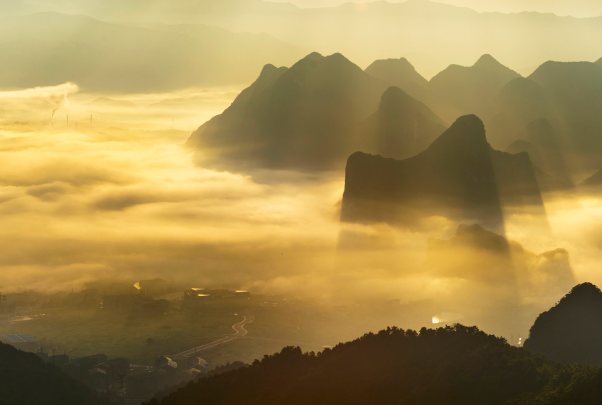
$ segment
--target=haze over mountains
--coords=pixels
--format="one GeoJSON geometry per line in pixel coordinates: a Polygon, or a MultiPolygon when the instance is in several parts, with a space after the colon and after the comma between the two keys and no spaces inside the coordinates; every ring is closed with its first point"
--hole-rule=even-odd
{"type": "MultiPolygon", "coordinates": [[[[468,7],[480,12],[486,11],[491,12],[501,12],[505,13],[529,11],[544,13],[553,13],[559,15],[567,15],[579,17],[594,17],[602,15],[602,6],[595,0],[577,0],[569,2],[561,0],[550,0],[546,1],[536,0],[438,0],[442,3],[462,7],[468,7]]],[[[349,2],[345,0],[274,0],[275,2],[290,3],[303,7],[315,7],[336,6],[349,2]]],[[[406,0],[390,0],[391,3],[398,2],[403,2],[406,0]]],[[[360,3],[372,2],[381,0],[365,0],[360,3]]]]}
{"type": "MultiPolygon", "coordinates": [[[[424,267],[430,274],[447,279],[456,279],[469,280],[490,291],[492,301],[500,299],[498,289],[502,290],[506,298],[511,297],[513,302],[532,303],[536,301],[555,302],[556,298],[572,288],[576,282],[570,262],[568,253],[565,249],[559,248],[538,254],[530,251],[519,243],[485,229],[478,225],[468,225],[460,224],[457,229],[454,237],[450,239],[428,239],[427,260],[424,267]]],[[[513,328],[511,324],[517,322],[517,319],[504,319],[491,322],[487,329],[498,334],[513,328]]],[[[466,315],[475,309],[468,305],[461,310],[466,315]]]]}
{"type": "Polygon", "coordinates": [[[391,156],[407,156],[425,149],[444,128],[443,122],[428,107],[412,98],[399,89],[386,89],[390,86],[386,81],[370,76],[339,53],[325,57],[317,53],[312,53],[288,69],[267,65],[255,83],[241,93],[228,109],[199,128],[189,139],[188,145],[201,150],[204,164],[220,167],[230,167],[238,170],[254,168],[294,169],[306,171],[341,169],[349,155],[358,150],[369,150],[391,156]]]}
{"type": "MultiPolygon", "coordinates": [[[[240,94],[230,108],[203,125],[192,135],[186,144],[196,150],[197,163],[223,169],[247,172],[254,169],[278,169],[314,172],[342,169],[348,156],[359,151],[380,156],[372,158],[375,163],[383,158],[406,159],[419,154],[441,135],[453,117],[465,114],[473,116],[473,123],[455,132],[467,134],[480,126],[473,145],[470,141],[441,150],[439,157],[410,170],[419,173],[413,181],[425,175],[425,184],[431,184],[433,195],[413,195],[426,185],[404,188],[407,200],[430,200],[447,188],[457,188],[453,197],[435,198],[440,207],[425,206],[423,214],[442,212],[465,219],[487,217],[494,230],[502,225],[502,207],[530,206],[543,213],[541,192],[568,190],[582,178],[600,170],[602,159],[602,103],[598,99],[602,93],[602,68],[598,63],[583,62],[571,63],[547,62],[526,79],[503,65],[490,55],[483,55],[470,67],[452,65],[429,81],[423,78],[406,59],[377,60],[364,71],[340,54],[325,57],[314,52],[288,69],[267,65],[255,83],[240,94]],[[455,150],[475,150],[477,144],[483,146],[475,168],[460,173],[434,175],[438,159],[452,159],[455,150]],[[454,182],[470,182],[473,169],[483,174],[489,191],[478,185],[453,186],[454,182]],[[486,208],[481,214],[476,214],[475,207],[486,208]]],[[[400,181],[401,171],[384,175],[385,167],[354,155],[347,167],[348,187],[357,191],[356,199],[390,200],[395,198],[388,188],[400,181]],[[370,190],[388,177],[390,182],[377,193],[365,191],[370,197],[360,197],[362,186],[348,184],[360,178],[370,190]],[[355,167],[360,160],[369,166],[355,167]]],[[[356,203],[346,205],[344,199],[343,220],[361,221],[375,215],[370,221],[397,222],[394,206],[362,208],[352,215],[356,203]]],[[[457,154],[454,166],[464,158],[457,154]]],[[[405,206],[405,217],[412,219],[405,206]]],[[[458,122],[468,123],[466,116],[458,122]]]]}
{"type": "Polygon", "coordinates": [[[496,105],[489,117],[488,126],[492,134],[490,139],[493,145],[501,149],[507,148],[513,142],[520,139],[534,143],[548,162],[549,171],[560,178],[570,179],[572,175],[567,175],[567,171],[572,172],[573,180],[582,179],[599,168],[602,149],[602,91],[602,68],[599,63],[579,62],[546,62],[527,78],[517,78],[507,83],[497,96],[496,105]],[[561,150],[564,157],[559,156],[561,150]]]}
{"type": "Polygon", "coordinates": [[[340,52],[364,67],[376,60],[396,56],[408,56],[425,76],[430,77],[452,63],[467,65],[483,54],[492,54],[505,64],[526,73],[547,60],[597,60],[602,43],[602,29],[598,18],[560,17],[552,14],[522,13],[515,14],[481,13],[465,8],[422,0],[392,3],[378,2],[361,4],[347,3],[336,7],[303,9],[287,3],[273,3],[254,0],[204,1],[200,2],[156,0],[150,2],[89,0],[85,1],[51,0],[41,3],[34,3],[23,0],[17,4],[4,4],[4,14],[27,13],[38,11],[53,11],[86,14],[106,21],[137,22],[153,21],[174,24],[206,24],[223,27],[238,32],[268,33],[283,41],[325,54],[340,52]]]}
{"type": "Polygon", "coordinates": [[[84,91],[123,92],[149,92],[170,91],[192,87],[239,86],[251,82],[266,60],[279,64],[290,65],[306,53],[301,48],[286,44],[266,34],[238,34],[219,28],[201,25],[168,25],[157,23],[119,24],[103,22],[83,15],[70,15],[54,13],[41,13],[18,17],[3,17],[0,21],[0,63],[3,68],[0,87],[30,87],[60,84],[66,82],[76,82],[84,91]]]}

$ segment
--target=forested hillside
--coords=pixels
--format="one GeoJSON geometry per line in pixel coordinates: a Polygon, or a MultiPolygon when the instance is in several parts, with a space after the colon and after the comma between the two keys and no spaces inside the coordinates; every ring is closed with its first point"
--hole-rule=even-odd
{"type": "Polygon", "coordinates": [[[82,383],[73,379],[51,364],[45,364],[43,360],[34,354],[21,351],[16,349],[12,346],[0,343],[0,404],[5,405],[106,405],[109,401],[99,397],[93,390],[82,383]]]}
{"type": "Polygon", "coordinates": [[[579,398],[582,404],[592,403],[589,386],[594,386],[601,370],[590,366],[566,367],[531,354],[523,349],[511,346],[503,339],[488,335],[474,327],[457,326],[435,329],[423,329],[419,332],[390,328],[326,350],[320,353],[302,353],[301,348],[287,347],[277,354],[266,356],[249,367],[202,379],[159,401],[154,399],[151,405],[193,405],[201,401],[205,404],[434,404],[524,404],[567,403],[568,398],[579,398]]]}

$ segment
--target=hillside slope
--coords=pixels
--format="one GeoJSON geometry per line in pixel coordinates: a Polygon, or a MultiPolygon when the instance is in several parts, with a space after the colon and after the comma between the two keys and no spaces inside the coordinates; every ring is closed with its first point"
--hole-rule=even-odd
{"type": "Polygon", "coordinates": [[[267,65],[255,83],[241,93],[229,108],[200,127],[188,140],[188,145],[198,150],[204,165],[235,170],[246,170],[255,168],[288,169],[306,171],[340,170],[349,155],[358,150],[377,152],[393,144],[393,149],[385,149],[390,156],[413,154],[425,148],[443,129],[443,122],[426,106],[399,90],[388,89],[388,83],[367,73],[340,54],[325,56],[313,52],[288,69],[267,65]],[[419,139],[419,143],[409,142],[413,138],[419,139]]]}
{"type": "Polygon", "coordinates": [[[0,402],[4,405],[106,405],[109,401],[98,397],[94,391],[82,383],[73,379],[51,364],[45,364],[43,360],[34,354],[20,351],[9,345],[0,343],[0,402]]]}

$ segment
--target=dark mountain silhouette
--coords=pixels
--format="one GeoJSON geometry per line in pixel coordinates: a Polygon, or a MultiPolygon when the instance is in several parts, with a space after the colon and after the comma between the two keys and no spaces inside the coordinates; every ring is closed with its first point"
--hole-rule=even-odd
{"type": "Polygon", "coordinates": [[[426,101],[429,82],[417,72],[413,65],[405,58],[396,59],[376,60],[365,69],[366,72],[373,76],[384,80],[391,85],[398,87],[413,97],[422,101],[426,101]]]}
{"type": "Polygon", "coordinates": [[[472,67],[466,67],[453,64],[432,78],[429,83],[430,97],[430,103],[438,114],[445,119],[451,121],[462,115],[473,114],[481,116],[486,112],[489,105],[508,82],[519,77],[519,74],[501,64],[490,55],[486,54],[481,57],[472,67]]]}
{"type": "MultiPolygon", "coordinates": [[[[386,82],[367,74],[339,53],[325,57],[316,53],[312,53],[288,69],[267,66],[254,84],[243,92],[225,112],[206,123],[193,133],[188,142],[189,146],[202,149],[203,165],[240,170],[256,168],[291,169],[307,171],[342,168],[347,157],[354,151],[389,145],[392,137],[399,136],[402,140],[393,140],[396,148],[406,148],[406,138],[415,137],[419,140],[409,147],[420,149],[439,130],[442,121],[424,105],[399,90],[390,90],[383,96],[388,86],[386,82]],[[366,119],[378,109],[382,97],[381,108],[370,120],[366,119]]],[[[405,151],[391,150],[391,155],[405,154],[405,151]]]]}
{"type": "Polygon", "coordinates": [[[365,128],[364,137],[360,144],[365,145],[363,150],[370,151],[385,157],[400,159],[411,157],[424,150],[440,135],[445,131],[446,127],[442,120],[438,117],[424,104],[414,99],[397,87],[390,87],[383,93],[378,111],[369,117],[364,124],[365,128]]]}
{"type": "Polygon", "coordinates": [[[243,368],[208,378],[204,378],[153,404],[174,405],[192,405],[201,401],[207,405],[222,404],[392,404],[504,404],[511,400],[518,400],[525,394],[538,394],[554,376],[549,362],[507,344],[505,340],[482,332],[475,327],[457,326],[435,329],[423,328],[419,333],[390,327],[375,334],[369,333],[358,339],[318,353],[302,353],[300,348],[288,347],[276,354],[255,361],[251,367],[243,368]]]}
{"type": "Polygon", "coordinates": [[[341,219],[347,222],[371,222],[410,223],[424,216],[437,215],[447,215],[454,218],[474,220],[496,229],[503,228],[502,206],[529,206],[542,209],[542,200],[532,164],[527,153],[512,155],[492,149],[487,142],[483,122],[477,117],[473,115],[459,118],[451,127],[432,143],[428,149],[416,156],[403,160],[388,159],[359,152],[350,156],[347,163],[341,219]]]}
{"type": "Polygon", "coordinates": [[[583,283],[575,287],[552,308],[539,316],[531,328],[529,338],[525,341],[524,348],[532,353],[541,354],[553,360],[564,363],[578,363],[598,365],[602,365],[602,347],[600,343],[602,339],[602,293],[598,287],[590,283],[583,283]]]}
{"type": "Polygon", "coordinates": [[[0,87],[30,87],[75,82],[85,91],[120,92],[145,92],[168,91],[199,86],[229,86],[249,83],[267,61],[279,64],[291,65],[306,53],[302,48],[284,43],[266,34],[241,34],[206,25],[122,24],[104,22],[81,15],[70,15],[54,13],[40,13],[31,15],[0,18],[0,61],[3,73],[0,77],[0,87]]]}
{"type": "Polygon", "coordinates": [[[0,401],[5,405],[43,404],[48,405],[97,405],[108,404],[109,401],[98,397],[92,389],[67,375],[51,364],[45,364],[41,358],[34,354],[21,351],[16,349],[12,346],[0,343],[0,401]]]}

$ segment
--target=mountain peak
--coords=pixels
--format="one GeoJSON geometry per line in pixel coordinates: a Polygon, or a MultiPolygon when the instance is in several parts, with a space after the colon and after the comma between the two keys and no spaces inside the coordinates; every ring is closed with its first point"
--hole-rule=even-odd
{"type": "Polygon", "coordinates": [[[262,69],[262,70],[260,73],[260,77],[262,76],[269,75],[273,73],[278,69],[275,65],[271,64],[266,64],[262,69]]]}
{"type": "Polygon", "coordinates": [[[504,66],[496,60],[492,55],[488,54],[483,54],[477,61],[473,66],[476,67],[483,67],[500,66],[504,66]]]}
{"type": "Polygon", "coordinates": [[[324,58],[324,56],[317,52],[312,52],[302,59],[303,60],[310,60],[308,61],[315,60],[319,60],[324,58]]]}
{"type": "Polygon", "coordinates": [[[408,102],[413,100],[410,96],[398,87],[394,86],[391,86],[384,92],[381,98],[380,109],[393,109],[398,108],[408,102]]]}
{"type": "Polygon", "coordinates": [[[376,60],[365,69],[365,72],[375,77],[386,81],[388,84],[396,86],[402,89],[413,97],[421,99],[425,90],[428,85],[428,81],[418,73],[412,64],[405,58],[398,59],[386,59],[376,60]]]}
{"type": "Polygon", "coordinates": [[[451,127],[432,143],[428,150],[444,149],[449,150],[462,150],[466,152],[471,151],[473,152],[478,151],[489,150],[490,148],[486,138],[486,133],[484,125],[481,119],[475,115],[466,115],[457,119],[451,127]]]}
{"type": "Polygon", "coordinates": [[[589,282],[585,282],[576,286],[559,302],[558,306],[562,305],[566,305],[570,303],[585,303],[591,301],[602,303],[602,291],[595,285],[589,282]]]}
{"type": "Polygon", "coordinates": [[[599,365],[602,361],[602,347],[599,343],[602,338],[602,291],[595,285],[587,282],[576,286],[553,307],[539,316],[531,328],[529,337],[525,342],[524,348],[532,353],[544,355],[550,359],[564,363],[581,363],[599,365]]]}

